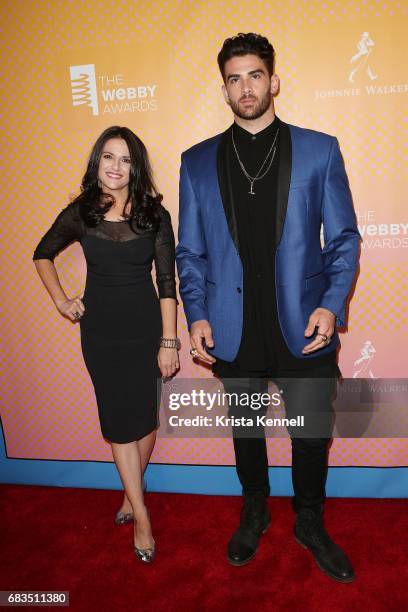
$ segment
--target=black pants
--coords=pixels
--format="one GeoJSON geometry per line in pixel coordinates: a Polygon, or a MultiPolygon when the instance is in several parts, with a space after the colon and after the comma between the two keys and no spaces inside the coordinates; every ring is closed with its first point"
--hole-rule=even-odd
{"type": "MultiPolygon", "coordinates": [[[[221,379],[226,393],[234,393],[238,395],[245,390],[246,394],[261,393],[267,390],[268,380],[272,380],[280,391],[285,404],[286,418],[294,418],[299,414],[304,415],[306,426],[303,430],[298,427],[288,428],[292,446],[292,480],[294,492],[293,505],[295,512],[304,507],[315,508],[324,503],[328,464],[328,447],[332,437],[333,417],[332,402],[336,387],[336,380],[340,373],[337,365],[333,363],[304,370],[292,371],[267,370],[258,372],[244,371],[227,362],[217,361],[213,368],[214,374],[221,379]]],[[[243,427],[233,427],[233,438],[237,472],[244,496],[260,490],[266,495],[270,494],[267,451],[264,426],[254,426],[251,431],[243,427]]],[[[232,400],[229,406],[229,416],[241,417],[248,416],[248,408],[240,406],[232,400]]],[[[257,414],[264,414],[266,410],[257,410],[257,414]]]]}

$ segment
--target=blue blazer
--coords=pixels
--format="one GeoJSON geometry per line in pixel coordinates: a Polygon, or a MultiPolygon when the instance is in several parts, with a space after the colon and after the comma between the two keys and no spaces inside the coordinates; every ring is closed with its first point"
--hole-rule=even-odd
{"type": "MultiPolygon", "coordinates": [[[[303,336],[310,315],[316,307],[324,307],[336,314],[336,326],[344,326],[346,302],[357,270],[360,240],[348,182],[337,139],[326,134],[293,126],[280,121],[280,147],[276,219],[276,294],[279,323],[289,349],[296,358],[310,359],[334,350],[339,342],[337,331],[329,345],[310,355],[302,355],[302,348],[312,340],[303,336]],[[321,245],[321,227],[323,223],[324,246],[321,245]]],[[[179,241],[176,251],[180,290],[189,329],[196,320],[206,319],[212,327],[214,347],[207,352],[226,361],[234,361],[240,346],[243,322],[243,270],[239,252],[239,240],[230,178],[228,174],[228,142],[232,126],[227,131],[194,146],[182,154],[180,179],[179,241]]]]}

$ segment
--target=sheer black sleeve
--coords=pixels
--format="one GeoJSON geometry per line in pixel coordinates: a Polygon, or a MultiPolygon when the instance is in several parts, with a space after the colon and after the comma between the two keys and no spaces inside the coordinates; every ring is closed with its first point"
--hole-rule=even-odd
{"type": "Polygon", "coordinates": [[[175,273],[175,241],[170,214],[164,207],[160,206],[161,212],[161,217],[160,226],[156,235],[155,242],[154,257],[156,272],[156,276],[159,298],[173,298],[177,300],[176,292],[175,273]]]}
{"type": "Polygon", "coordinates": [[[32,260],[43,259],[48,259],[53,261],[56,255],[64,248],[73,241],[80,240],[83,234],[84,225],[82,220],[79,215],[78,207],[74,204],[68,204],[59,214],[49,229],[41,239],[34,251],[32,260]]]}

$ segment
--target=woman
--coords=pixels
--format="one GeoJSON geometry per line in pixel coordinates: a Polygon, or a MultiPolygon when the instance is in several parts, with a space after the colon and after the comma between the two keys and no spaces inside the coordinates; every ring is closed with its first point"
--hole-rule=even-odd
{"type": "Polygon", "coordinates": [[[128,128],[115,126],[105,130],[94,145],[82,183],[81,194],[61,212],[36,248],[33,257],[38,273],[61,315],[80,323],[82,353],[95,390],[102,434],[111,444],[113,456],[125,490],[124,500],[114,522],[122,524],[133,520],[135,554],[142,561],[149,564],[155,557],[155,547],[148,512],[144,502],[142,486],[143,476],[154,446],[157,426],[158,378],[172,376],[179,366],[179,342],[176,331],[177,306],[175,282],[175,247],[170,215],[161,204],[161,198],[153,183],[147,152],[141,140],[128,128]],[[84,295],[69,299],[61,286],[53,260],[57,253],[71,242],[77,240],[81,243],[87,263],[87,277],[84,295]],[[153,285],[151,271],[153,259],[155,263],[159,300],[153,285]]]}

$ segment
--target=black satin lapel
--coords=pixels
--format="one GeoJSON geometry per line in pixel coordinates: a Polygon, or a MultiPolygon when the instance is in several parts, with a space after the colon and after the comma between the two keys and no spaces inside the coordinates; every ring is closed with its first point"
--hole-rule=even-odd
{"type": "Polygon", "coordinates": [[[230,170],[231,166],[230,161],[230,151],[229,140],[231,137],[232,126],[222,134],[217,152],[217,168],[218,178],[221,196],[224,209],[230,233],[239,253],[238,229],[235,210],[234,206],[231,176],[230,170]]]}
{"type": "Polygon", "coordinates": [[[276,246],[278,246],[281,239],[286,215],[291,177],[292,163],[292,143],[289,125],[281,121],[280,126],[280,145],[279,166],[278,175],[277,198],[276,225],[276,246]]]}

